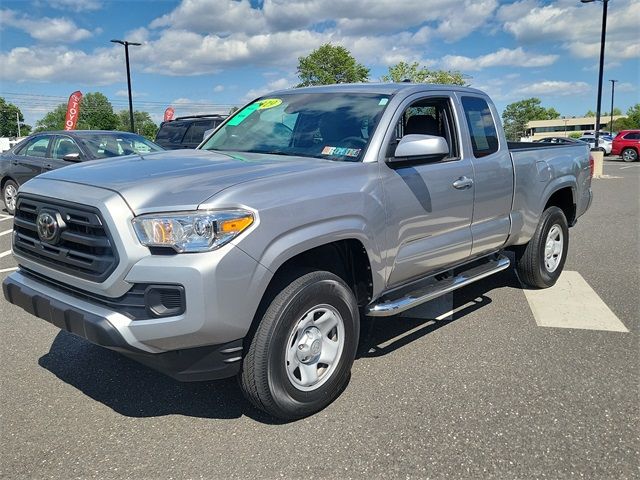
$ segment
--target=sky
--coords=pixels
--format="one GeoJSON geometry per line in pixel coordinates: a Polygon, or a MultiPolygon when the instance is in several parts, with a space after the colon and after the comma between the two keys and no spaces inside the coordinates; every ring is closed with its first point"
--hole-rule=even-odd
{"type": "MultiPolygon", "coordinates": [[[[117,111],[128,107],[124,47],[109,42],[113,38],[143,43],[130,49],[134,109],[148,111],[157,122],[167,106],[174,106],[177,116],[198,113],[227,112],[232,105],[240,105],[272,90],[292,87],[298,83],[296,69],[299,57],[328,42],[346,47],[359,62],[370,68],[370,81],[379,81],[391,64],[416,61],[427,68],[460,70],[471,86],[488,92],[500,112],[511,102],[534,96],[566,116],[580,116],[596,107],[602,2],[583,4],[578,0],[347,0],[128,0],[2,0],[0,7],[0,96],[19,107],[31,125],[75,91],[105,93],[117,111]]],[[[602,110],[610,110],[612,78],[616,80],[615,106],[623,110],[640,101],[640,0],[610,0],[609,4],[602,110]]]]}

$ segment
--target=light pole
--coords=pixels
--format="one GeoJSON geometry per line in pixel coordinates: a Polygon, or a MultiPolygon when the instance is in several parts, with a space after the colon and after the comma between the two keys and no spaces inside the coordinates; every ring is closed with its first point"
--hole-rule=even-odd
{"type": "MultiPolygon", "coordinates": [[[[609,0],[601,0],[603,4],[602,26],[601,33],[601,48],[600,52],[599,75],[596,112],[595,137],[595,148],[597,151],[599,144],[600,117],[601,111],[602,84],[603,82],[604,56],[605,48],[606,30],[607,8],[609,0]]],[[[581,3],[591,3],[598,0],[581,0],[581,3]]]]}
{"type": "Polygon", "coordinates": [[[613,132],[613,117],[614,101],[614,97],[615,83],[619,81],[617,80],[609,80],[611,83],[612,90],[611,91],[611,102],[610,119],[611,123],[610,128],[610,134],[614,133],[613,132]]]}
{"type": "Polygon", "coordinates": [[[131,78],[130,75],[129,51],[128,49],[129,45],[136,46],[140,46],[141,43],[130,42],[121,40],[114,39],[110,42],[121,44],[125,47],[125,55],[127,76],[128,90],[129,107],[130,125],[130,131],[134,134],[134,122],[132,100],[131,78]]]}
{"type": "Polygon", "coordinates": [[[16,110],[17,129],[17,133],[18,133],[17,137],[19,138],[21,136],[20,125],[19,114],[16,110]]]}

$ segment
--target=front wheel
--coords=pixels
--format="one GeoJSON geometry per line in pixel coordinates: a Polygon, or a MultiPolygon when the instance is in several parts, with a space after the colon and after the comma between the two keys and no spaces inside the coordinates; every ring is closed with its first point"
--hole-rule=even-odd
{"type": "Polygon", "coordinates": [[[519,247],[516,251],[516,269],[521,282],[530,287],[539,288],[547,288],[554,285],[562,272],[566,259],[569,241],[568,224],[564,213],[560,208],[553,206],[544,211],[534,235],[527,245],[519,247]]]}
{"type": "Polygon", "coordinates": [[[638,152],[635,150],[631,148],[627,148],[622,151],[621,155],[622,159],[626,162],[634,162],[638,160],[638,152]]]}
{"type": "Polygon", "coordinates": [[[287,420],[293,420],[316,413],[328,405],[342,392],[349,380],[351,367],[355,357],[359,335],[359,313],[357,303],[351,290],[340,277],[325,271],[314,271],[306,274],[294,275],[287,284],[271,301],[252,338],[240,375],[240,383],[246,397],[258,408],[276,417],[287,420]]]}

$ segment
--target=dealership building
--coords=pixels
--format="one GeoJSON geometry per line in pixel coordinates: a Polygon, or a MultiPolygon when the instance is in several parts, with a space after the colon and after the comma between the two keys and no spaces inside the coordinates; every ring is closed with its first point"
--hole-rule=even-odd
{"type": "MultiPolygon", "coordinates": [[[[595,117],[574,117],[570,118],[560,118],[549,120],[538,120],[528,122],[524,140],[535,140],[547,137],[555,136],[564,137],[576,132],[582,135],[586,132],[594,132],[595,128],[595,117]]],[[[601,125],[601,130],[607,130],[611,117],[607,116],[603,116],[600,121],[601,125]]],[[[614,121],[625,116],[613,116],[614,121]]]]}

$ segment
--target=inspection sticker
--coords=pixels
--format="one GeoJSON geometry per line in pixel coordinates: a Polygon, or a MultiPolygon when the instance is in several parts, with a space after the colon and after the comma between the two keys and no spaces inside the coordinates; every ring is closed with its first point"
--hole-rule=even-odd
{"type": "Polygon", "coordinates": [[[325,146],[320,154],[326,155],[345,156],[353,157],[357,157],[360,153],[361,149],[346,148],[340,147],[325,146]]]}

